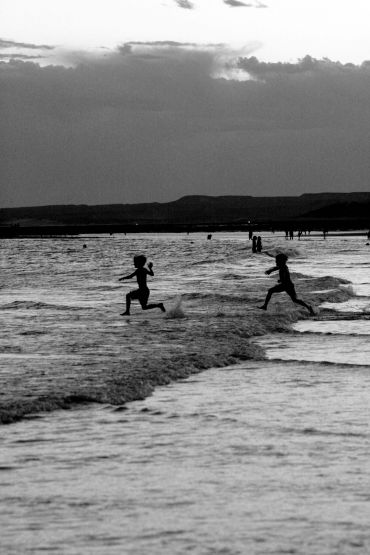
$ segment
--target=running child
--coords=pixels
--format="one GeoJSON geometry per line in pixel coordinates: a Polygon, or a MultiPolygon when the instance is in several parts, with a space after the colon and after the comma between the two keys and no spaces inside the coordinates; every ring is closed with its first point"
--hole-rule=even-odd
{"type": "Polygon", "coordinates": [[[269,269],[265,272],[267,275],[278,270],[279,272],[279,283],[275,286],[269,289],[264,303],[263,305],[258,308],[266,310],[272,295],[275,293],[286,291],[285,292],[289,295],[293,302],[307,308],[312,316],[315,314],[311,306],[307,304],[302,300],[297,298],[295,288],[293,282],[291,281],[290,274],[287,264],[288,256],[282,253],[280,253],[275,257],[276,261],[276,266],[269,269]]]}
{"type": "Polygon", "coordinates": [[[147,268],[145,267],[146,261],[146,257],[142,255],[134,256],[134,265],[136,269],[132,274],[119,278],[119,281],[130,279],[136,276],[138,285],[138,289],[129,292],[126,296],[126,310],[121,315],[123,316],[130,315],[130,311],[131,301],[136,298],[140,303],[143,310],[147,310],[155,308],[160,308],[162,312],[166,312],[163,303],[153,304],[148,304],[148,302],[150,291],[147,285],[147,275],[154,276],[153,265],[150,261],[147,268]]]}

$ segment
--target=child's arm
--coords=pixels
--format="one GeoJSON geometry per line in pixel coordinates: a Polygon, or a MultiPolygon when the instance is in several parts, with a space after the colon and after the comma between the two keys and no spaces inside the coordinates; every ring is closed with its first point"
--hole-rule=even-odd
{"type": "Polygon", "coordinates": [[[275,267],[273,267],[265,271],[265,274],[268,275],[273,272],[278,270],[279,269],[276,265],[275,267]]]}
{"type": "Polygon", "coordinates": [[[122,281],[124,280],[133,278],[136,274],[137,271],[135,270],[133,273],[127,276],[123,276],[117,281],[122,281]]]}
{"type": "Polygon", "coordinates": [[[152,267],[153,269],[153,263],[151,262],[148,263],[148,267],[149,269],[147,271],[150,276],[154,276],[154,273],[152,267]]]}

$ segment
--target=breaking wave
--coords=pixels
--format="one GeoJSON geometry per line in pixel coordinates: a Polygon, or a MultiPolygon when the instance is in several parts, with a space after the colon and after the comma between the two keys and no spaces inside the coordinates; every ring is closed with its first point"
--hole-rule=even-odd
{"type": "MultiPolygon", "coordinates": [[[[90,371],[84,372],[80,371],[67,391],[58,391],[51,381],[50,390],[41,395],[12,401],[2,402],[0,409],[0,423],[7,424],[17,421],[30,414],[38,412],[45,412],[60,409],[67,409],[82,403],[106,403],[116,405],[122,405],[128,402],[144,399],[151,394],[156,386],[168,384],[173,381],[185,378],[209,368],[217,368],[232,365],[244,360],[253,359],[262,360],[264,350],[246,340],[248,334],[239,329],[242,335],[231,333],[212,333],[214,341],[209,337],[204,337],[201,345],[191,345],[185,346],[171,353],[153,354],[150,358],[140,357],[130,361],[122,360],[120,371],[106,367],[103,373],[93,376],[90,371]]],[[[201,329],[197,329],[198,336],[201,329]]]]}
{"type": "Polygon", "coordinates": [[[342,284],[338,286],[340,287],[340,289],[344,291],[351,297],[357,296],[352,285],[350,284],[346,285],[342,284]]]}
{"type": "Polygon", "coordinates": [[[179,295],[176,299],[174,304],[167,308],[166,315],[165,313],[165,318],[169,319],[184,318],[186,317],[184,310],[182,306],[182,299],[179,295]]]}
{"type": "Polygon", "coordinates": [[[292,358],[291,359],[285,358],[274,357],[269,359],[269,361],[274,362],[284,363],[293,364],[291,363],[298,364],[307,365],[308,362],[311,365],[327,367],[348,368],[348,367],[361,368],[369,368],[369,365],[365,364],[356,363],[350,362],[338,362],[322,360],[323,361],[308,360],[310,361],[292,358]]]}
{"type": "MultiPolygon", "coordinates": [[[[338,332],[332,331],[310,330],[305,330],[303,331],[297,331],[296,333],[297,335],[326,336],[337,336],[341,337],[344,335],[336,333],[338,332]]],[[[349,332],[351,333],[345,333],[346,338],[347,337],[368,337],[370,333],[353,332],[349,332]]]]}

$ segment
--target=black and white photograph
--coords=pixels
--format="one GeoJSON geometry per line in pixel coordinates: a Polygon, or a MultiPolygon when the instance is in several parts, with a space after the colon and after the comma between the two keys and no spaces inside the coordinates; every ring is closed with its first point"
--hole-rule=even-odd
{"type": "Polygon", "coordinates": [[[0,555],[369,555],[370,543],[370,0],[0,0],[0,431],[0,555]]]}

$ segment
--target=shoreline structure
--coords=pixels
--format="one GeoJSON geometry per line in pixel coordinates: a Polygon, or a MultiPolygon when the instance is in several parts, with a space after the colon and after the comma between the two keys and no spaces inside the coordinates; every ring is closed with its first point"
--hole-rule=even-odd
{"type": "MultiPolygon", "coordinates": [[[[0,424],[9,424],[26,417],[30,418],[38,413],[71,408],[80,404],[99,403],[117,405],[117,410],[124,410],[126,403],[143,399],[151,394],[155,387],[186,378],[207,369],[228,366],[247,360],[261,360],[265,358],[263,349],[253,343],[253,337],[280,332],[295,333],[291,326],[295,322],[309,317],[304,309],[298,309],[292,305],[291,300],[282,295],[266,314],[257,309],[260,292],[252,291],[238,297],[216,295],[207,301],[208,305],[205,311],[180,318],[170,314],[162,319],[139,318],[122,326],[112,325],[102,339],[103,345],[90,347],[105,351],[111,361],[108,367],[98,360],[75,367],[72,362],[61,376],[56,364],[46,357],[43,366],[21,370],[18,376],[7,375],[15,384],[8,394],[3,391],[0,407],[0,424]],[[123,328],[127,345],[120,355],[115,352],[116,345],[122,338],[123,328]],[[140,346],[140,356],[135,358],[135,344],[140,346]]],[[[298,280],[300,293],[316,307],[323,301],[343,302],[351,297],[350,282],[344,279],[331,277],[315,278],[292,273],[293,279],[298,280]]],[[[201,294],[184,294],[182,300],[201,299],[201,294]]],[[[327,317],[333,318],[333,311],[321,309],[320,319],[327,317]]],[[[74,331],[74,321],[70,321],[71,333],[78,333],[78,326],[74,331]]],[[[40,332],[24,331],[24,335],[40,332]]],[[[335,318],[340,320],[341,314],[337,313],[335,318]]],[[[85,322],[88,334],[89,322],[85,322]]],[[[75,320],[81,325],[78,315],[75,320]]]]}

